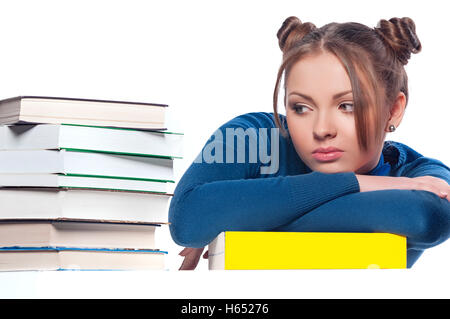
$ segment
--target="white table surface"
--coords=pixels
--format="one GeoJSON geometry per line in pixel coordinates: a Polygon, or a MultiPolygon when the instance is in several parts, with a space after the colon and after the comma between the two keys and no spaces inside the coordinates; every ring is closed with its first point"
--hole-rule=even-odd
{"type": "Polygon", "coordinates": [[[450,277],[447,270],[432,271],[426,270],[372,270],[300,270],[266,271],[186,271],[182,272],[176,271],[50,271],[4,272],[0,273],[0,298],[165,298],[169,299],[206,298],[354,298],[450,298],[450,277]]]}
{"type": "Polygon", "coordinates": [[[38,271],[0,272],[0,298],[175,298],[179,299],[194,298],[323,298],[450,298],[450,241],[427,250],[412,269],[387,270],[379,269],[357,270],[298,270],[230,271],[207,271],[207,260],[201,260],[195,271],[177,271],[183,259],[177,253],[183,248],[171,243],[167,228],[162,228],[157,237],[158,246],[169,251],[165,261],[167,270],[161,271],[38,271]]]}

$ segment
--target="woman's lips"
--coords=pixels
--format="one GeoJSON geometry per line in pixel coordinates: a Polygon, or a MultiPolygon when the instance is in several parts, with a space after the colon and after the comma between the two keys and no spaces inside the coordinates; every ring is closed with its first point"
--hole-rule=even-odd
{"type": "Polygon", "coordinates": [[[314,158],[319,161],[324,162],[332,161],[337,159],[341,157],[343,153],[342,151],[333,151],[329,152],[316,152],[312,154],[313,158],[314,158]]]}

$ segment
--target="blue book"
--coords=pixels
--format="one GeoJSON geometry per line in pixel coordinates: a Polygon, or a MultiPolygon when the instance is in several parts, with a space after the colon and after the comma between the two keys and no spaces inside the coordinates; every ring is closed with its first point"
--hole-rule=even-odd
{"type": "Polygon", "coordinates": [[[0,247],[0,271],[19,271],[42,270],[164,270],[164,258],[167,252],[153,249],[135,249],[113,248],[94,248],[72,247],[46,246],[36,247],[9,246],[11,247],[0,247]]]}

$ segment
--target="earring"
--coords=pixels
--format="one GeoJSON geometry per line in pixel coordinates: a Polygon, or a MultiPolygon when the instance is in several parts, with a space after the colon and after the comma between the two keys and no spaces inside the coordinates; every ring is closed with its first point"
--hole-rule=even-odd
{"type": "Polygon", "coordinates": [[[393,132],[397,129],[396,128],[394,125],[390,125],[388,129],[390,133],[391,132],[393,132]]]}

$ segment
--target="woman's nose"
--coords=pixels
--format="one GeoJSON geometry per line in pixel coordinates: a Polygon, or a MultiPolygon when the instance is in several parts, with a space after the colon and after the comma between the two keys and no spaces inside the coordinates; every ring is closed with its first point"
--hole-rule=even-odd
{"type": "Polygon", "coordinates": [[[321,140],[323,139],[335,137],[337,133],[335,120],[333,118],[330,114],[326,114],[322,112],[323,113],[318,115],[314,124],[313,132],[314,138],[321,140]]]}

